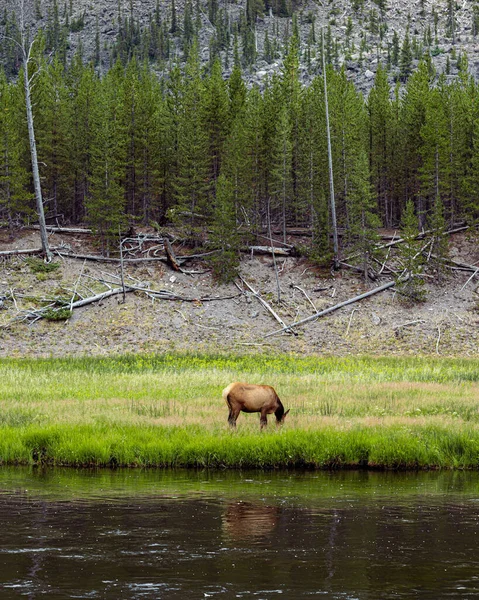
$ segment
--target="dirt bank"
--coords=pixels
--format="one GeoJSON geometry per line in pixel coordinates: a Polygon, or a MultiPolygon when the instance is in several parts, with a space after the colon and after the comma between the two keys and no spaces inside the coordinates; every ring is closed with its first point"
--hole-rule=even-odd
{"type": "MultiPolygon", "coordinates": [[[[264,338],[281,326],[250,292],[242,293],[235,284],[217,286],[205,264],[198,261],[187,265],[192,274],[175,272],[162,262],[149,262],[126,266],[127,282],[147,286],[154,290],[165,290],[195,300],[191,302],[154,299],[139,291],[128,293],[123,304],[121,294],[75,310],[70,320],[54,321],[18,322],[0,330],[0,356],[104,355],[129,352],[199,351],[208,352],[273,352],[328,355],[369,354],[386,355],[413,354],[477,356],[479,322],[477,284],[475,277],[464,287],[471,273],[449,270],[441,284],[430,278],[426,279],[427,301],[420,304],[406,305],[392,289],[350,305],[297,329],[297,336],[286,333],[264,338]],[[212,297],[228,298],[208,301],[212,297]]],[[[282,257],[278,259],[281,302],[277,303],[277,289],[272,257],[267,256],[245,256],[241,265],[241,276],[257,290],[287,324],[297,321],[389,281],[389,275],[369,285],[351,271],[330,272],[319,268],[304,258],[282,257]]],[[[58,269],[49,273],[37,273],[24,255],[0,259],[0,325],[7,325],[29,307],[36,308],[55,297],[70,298],[75,288],[84,298],[109,288],[98,280],[109,280],[111,288],[118,284],[119,264],[101,263],[57,257],[58,269]]],[[[76,253],[96,254],[95,240],[91,236],[61,233],[50,235],[51,246],[67,243],[76,253]]],[[[479,261],[479,248],[462,233],[451,237],[450,253],[453,258],[472,264],[479,261]]],[[[0,230],[0,250],[40,247],[39,233],[29,230],[20,230],[12,241],[5,230],[0,230]]]]}

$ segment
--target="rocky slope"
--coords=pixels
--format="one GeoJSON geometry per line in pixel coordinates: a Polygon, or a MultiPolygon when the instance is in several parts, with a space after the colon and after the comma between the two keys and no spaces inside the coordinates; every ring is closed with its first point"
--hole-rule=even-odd
{"type": "MultiPolygon", "coordinates": [[[[378,62],[387,63],[387,56],[391,54],[395,31],[402,46],[407,30],[413,47],[429,50],[438,73],[449,71],[450,78],[457,74],[456,58],[463,52],[468,56],[470,70],[475,77],[479,76],[479,46],[474,32],[479,23],[476,0],[467,0],[457,3],[446,0],[413,0],[406,3],[399,0],[334,0],[318,3],[311,0],[305,0],[294,8],[301,39],[301,80],[306,83],[320,70],[320,28],[331,27],[331,43],[337,47],[336,65],[345,64],[349,77],[366,93],[371,87],[378,62]],[[450,6],[454,7],[454,31],[451,30],[450,6]]],[[[108,67],[110,50],[118,35],[120,13],[123,19],[132,17],[142,27],[146,27],[158,5],[163,20],[171,20],[172,0],[163,0],[157,4],[156,0],[103,0],[93,3],[89,0],[71,0],[63,5],[58,1],[60,23],[64,24],[67,12],[69,22],[82,17],[84,24],[82,30],[68,33],[69,53],[74,53],[81,43],[85,58],[93,57],[97,30],[99,35],[103,69],[108,67]]],[[[262,84],[274,73],[281,70],[286,38],[292,29],[292,17],[276,17],[270,9],[257,18],[255,26],[257,57],[255,63],[245,69],[245,76],[250,84],[262,84]],[[265,37],[267,33],[270,41],[276,40],[278,45],[277,57],[265,61],[265,37]]],[[[53,0],[26,0],[28,19],[34,29],[47,28],[53,14],[53,0]]],[[[201,57],[205,63],[209,58],[209,43],[216,30],[208,18],[208,4],[202,0],[197,5],[200,10],[201,27],[199,36],[201,57]]],[[[182,60],[181,29],[186,0],[175,0],[177,18],[180,28],[177,34],[171,34],[171,60],[182,60]]],[[[234,30],[246,8],[246,0],[231,1],[227,0],[218,4],[219,8],[227,11],[231,30],[234,30]]],[[[3,0],[7,11],[18,11],[18,3],[14,0],[3,0]]],[[[232,64],[233,46],[231,41],[225,72],[227,76],[232,64]]],[[[399,71],[399,67],[391,68],[391,83],[399,71]]],[[[418,50],[412,66],[417,63],[418,50]]],[[[223,63],[227,52],[222,51],[223,63]]],[[[168,65],[158,68],[168,69],[168,65]]]]}
{"type": "MultiPolygon", "coordinates": [[[[450,270],[440,285],[428,276],[426,303],[406,305],[392,289],[343,308],[297,329],[298,335],[284,333],[270,337],[264,337],[281,327],[254,295],[240,283],[217,287],[204,263],[188,263],[187,273],[173,272],[163,261],[126,266],[126,281],[131,285],[148,285],[151,290],[162,290],[193,300],[189,301],[153,299],[143,292],[129,292],[123,304],[121,294],[75,310],[69,320],[12,321],[28,310],[59,296],[69,299],[75,290],[84,297],[109,288],[101,280],[108,280],[110,287],[118,286],[120,272],[117,264],[86,262],[80,259],[56,258],[59,267],[49,273],[35,272],[34,265],[25,256],[2,257],[0,265],[0,356],[27,356],[104,355],[129,352],[198,351],[209,352],[282,352],[341,355],[372,354],[381,355],[418,354],[449,356],[478,356],[479,323],[477,281],[470,273],[450,270]]],[[[331,272],[319,269],[304,258],[278,257],[281,302],[277,302],[277,287],[272,258],[268,256],[247,256],[241,264],[241,274],[287,324],[301,319],[360,294],[390,280],[390,276],[381,276],[379,281],[367,285],[351,271],[331,272]]],[[[451,257],[470,264],[479,262],[479,248],[462,233],[451,237],[451,257]]],[[[40,246],[38,233],[26,230],[20,232],[12,243],[4,229],[0,231],[0,251],[40,246]]],[[[94,240],[82,235],[51,234],[51,246],[67,243],[77,253],[95,254],[94,240]]]]}

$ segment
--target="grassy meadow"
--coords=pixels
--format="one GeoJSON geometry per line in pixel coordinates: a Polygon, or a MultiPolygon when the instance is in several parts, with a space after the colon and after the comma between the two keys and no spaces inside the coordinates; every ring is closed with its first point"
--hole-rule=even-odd
{"type": "Polygon", "coordinates": [[[347,358],[169,355],[157,356],[127,356],[112,358],[30,359],[0,359],[0,464],[48,464],[78,466],[132,466],[258,468],[332,468],[357,467],[411,469],[424,468],[479,468],[479,364],[478,360],[414,358],[347,358]],[[240,415],[236,432],[227,426],[228,410],[221,397],[222,388],[234,380],[272,384],[290,413],[283,428],[276,428],[274,415],[269,415],[269,429],[259,432],[259,415],[240,415]]]}

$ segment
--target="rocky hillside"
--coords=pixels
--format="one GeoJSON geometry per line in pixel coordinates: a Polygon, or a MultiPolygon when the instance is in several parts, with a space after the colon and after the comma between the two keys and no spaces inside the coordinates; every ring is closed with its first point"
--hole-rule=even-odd
{"type": "MultiPolygon", "coordinates": [[[[146,45],[156,43],[151,36],[162,35],[163,57],[156,62],[159,71],[168,69],[172,61],[183,60],[185,47],[194,35],[198,36],[201,58],[206,64],[213,53],[221,57],[226,75],[230,72],[236,47],[249,83],[264,83],[272,74],[281,70],[285,47],[294,30],[299,34],[301,54],[301,78],[306,84],[320,69],[321,31],[324,30],[327,58],[338,67],[344,64],[351,79],[366,92],[371,87],[378,62],[389,65],[391,82],[398,78],[405,79],[420,57],[430,55],[437,72],[452,77],[456,75],[463,55],[467,56],[470,70],[475,77],[479,76],[479,46],[475,35],[479,25],[479,5],[476,0],[413,0],[406,3],[399,0],[332,0],[325,2],[278,0],[264,5],[262,0],[125,0],[70,0],[64,4],[57,0],[25,0],[27,22],[36,30],[42,28],[55,38],[63,36],[67,52],[70,56],[82,47],[84,59],[96,59],[98,69],[107,69],[115,53],[136,51],[140,56],[146,45]]],[[[5,0],[4,27],[18,16],[18,1],[5,0]]]]}

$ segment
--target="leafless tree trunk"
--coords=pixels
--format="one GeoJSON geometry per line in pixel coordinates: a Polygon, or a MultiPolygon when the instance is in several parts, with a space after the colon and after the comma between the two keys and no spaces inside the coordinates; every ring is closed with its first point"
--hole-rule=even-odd
{"type": "Polygon", "coordinates": [[[44,212],[43,202],[37,155],[34,127],[34,123],[31,96],[31,86],[32,78],[29,78],[28,68],[31,58],[34,41],[31,42],[27,51],[27,46],[25,22],[25,4],[24,0],[19,0],[19,16],[20,24],[21,44],[16,40],[12,40],[20,46],[23,58],[24,80],[24,84],[27,122],[32,166],[32,172],[41,240],[42,250],[47,260],[50,261],[53,257],[49,244],[44,212]]]}
{"type": "Polygon", "coordinates": [[[330,191],[330,198],[331,214],[333,234],[333,246],[334,256],[333,260],[335,269],[339,269],[339,256],[338,237],[334,188],[332,156],[329,116],[326,68],[324,41],[324,29],[322,32],[322,61],[324,86],[325,106],[328,154],[329,177],[330,191]]]}

